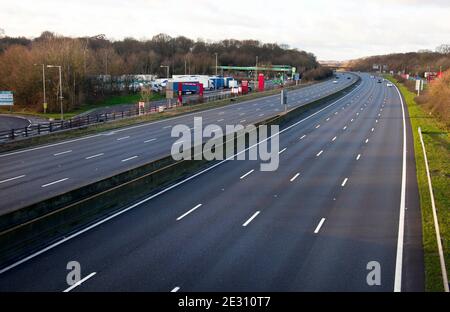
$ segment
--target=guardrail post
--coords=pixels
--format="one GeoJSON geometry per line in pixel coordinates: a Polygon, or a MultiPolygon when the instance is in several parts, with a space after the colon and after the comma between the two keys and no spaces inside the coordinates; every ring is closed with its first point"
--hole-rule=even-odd
{"type": "Polygon", "coordinates": [[[90,121],[90,115],[87,115],[87,125],[89,125],[90,121]]]}
{"type": "Polygon", "coordinates": [[[38,124],[37,129],[38,134],[40,134],[41,130],[40,128],[41,126],[42,125],[38,124]]]}
{"type": "Polygon", "coordinates": [[[25,127],[25,136],[28,137],[28,127],[25,127]]]}
{"type": "Polygon", "coordinates": [[[53,126],[52,128],[53,123],[51,121],[49,124],[49,132],[52,132],[52,130],[53,126]]]}
{"type": "Polygon", "coordinates": [[[14,139],[15,136],[14,129],[11,129],[11,139],[14,139]]]}
{"type": "Polygon", "coordinates": [[[72,128],[72,119],[69,119],[69,128],[72,128]]]}

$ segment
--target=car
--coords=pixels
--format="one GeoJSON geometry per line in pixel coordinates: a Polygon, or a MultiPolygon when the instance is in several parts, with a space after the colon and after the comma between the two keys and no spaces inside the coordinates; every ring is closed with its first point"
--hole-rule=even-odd
{"type": "Polygon", "coordinates": [[[382,83],[382,80],[380,79],[376,82],[381,83],[382,83]]]}
{"type": "Polygon", "coordinates": [[[391,83],[387,83],[387,87],[393,87],[393,84],[391,83]]]}

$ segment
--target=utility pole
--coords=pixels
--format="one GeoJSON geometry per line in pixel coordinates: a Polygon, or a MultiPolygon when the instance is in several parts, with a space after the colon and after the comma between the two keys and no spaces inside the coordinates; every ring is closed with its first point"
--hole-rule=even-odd
{"type": "Polygon", "coordinates": [[[42,72],[43,90],[43,102],[44,114],[45,114],[47,109],[46,94],[45,74],[45,64],[34,64],[34,66],[38,66],[41,65],[42,67],[42,72]]]}
{"type": "Polygon", "coordinates": [[[59,70],[59,81],[60,101],[61,119],[62,120],[64,119],[63,114],[63,102],[62,85],[62,70],[61,72],[62,67],[59,65],[47,65],[47,68],[58,68],[59,70]]]}

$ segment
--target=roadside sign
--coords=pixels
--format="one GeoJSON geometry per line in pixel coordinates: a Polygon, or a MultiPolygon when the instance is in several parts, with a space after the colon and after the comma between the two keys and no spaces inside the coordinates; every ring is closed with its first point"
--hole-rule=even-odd
{"type": "Polygon", "coordinates": [[[12,106],[14,105],[13,96],[13,92],[11,91],[0,91],[0,106],[12,106]]]}

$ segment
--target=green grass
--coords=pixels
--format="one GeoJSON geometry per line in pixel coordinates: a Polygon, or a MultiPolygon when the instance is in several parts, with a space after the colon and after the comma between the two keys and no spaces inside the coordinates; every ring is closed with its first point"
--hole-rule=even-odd
{"type": "MultiPolygon", "coordinates": [[[[108,97],[98,102],[86,105],[93,108],[100,107],[118,105],[122,104],[137,103],[141,98],[140,94],[138,93],[136,94],[132,94],[108,97]]],[[[153,93],[150,99],[150,101],[160,100],[166,98],[162,95],[157,93],[153,93]]]]}
{"type": "Polygon", "coordinates": [[[447,271],[449,271],[450,261],[450,228],[449,224],[450,216],[450,135],[445,126],[416,103],[414,99],[416,95],[408,90],[405,86],[399,83],[392,77],[386,77],[398,86],[405,99],[408,108],[414,139],[414,144],[418,184],[419,188],[421,209],[422,213],[423,241],[425,267],[426,291],[443,291],[443,286],[433,218],[428,185],[422,147],[417,129],[421,127],[429,165],[439,224],[447,271]]]}

